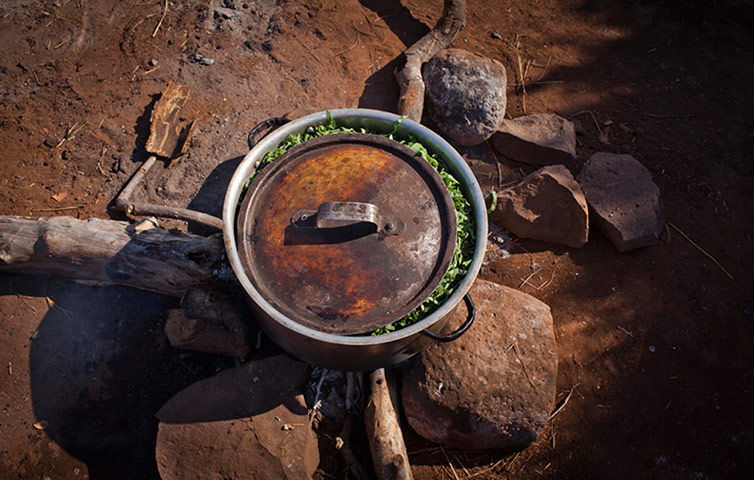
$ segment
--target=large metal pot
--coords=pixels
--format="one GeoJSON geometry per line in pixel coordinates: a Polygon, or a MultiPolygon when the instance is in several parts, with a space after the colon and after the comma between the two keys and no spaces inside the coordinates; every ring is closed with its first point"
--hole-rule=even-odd
{"type": "MultiPolygon", "coordinates": [[[[282,126],[265,137],[245,156],[232,177],[225,199],[223,210],[223,233],[229,261],[238,279],[248,296],[258,324],[277,344],[296,357],[311,363],[333,369],[358,371],[390,366],[407,359],[435,339],[452,338],[458,335],[443,337],[438,334],[457,305],[463,300],[480,269],[485,251],[488,224],[484,199],[477,181],[461,156],[441,137],[420,124],[390,113],[365,109],[343,109],[330,112],[338,125],[381,132],[395,131],[394,137],[398,139],[414,138],[423,144],[447,169],[460,183],[464,194],[472,206],[476,230],[476,241],[474,257],[469,271],[454,292],[441,307],[421,321],[397,331],[376,336],[352,336],[330,333],[315,329],[293,320],[270,303],[250,279],[240,255],[236,229],[238,204],[244,187],[266,153],[277,148],[287,135],[303,133],[308,127],[324,124],[327,120],[327,111],[303,117],[282,126]]],[[[465,327],[471,323],[470,317],[465,327]]]]}

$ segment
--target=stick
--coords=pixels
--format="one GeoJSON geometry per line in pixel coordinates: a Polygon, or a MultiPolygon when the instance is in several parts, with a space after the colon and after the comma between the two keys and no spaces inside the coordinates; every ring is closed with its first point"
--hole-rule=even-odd
{"type": "Polygon", "coordinates": [[[450,459],[442,446],[441,445],[440,449],[447,461],[452,473],[455,480],[460,480],[450,459]]]}
{"type": "Polygon", "coordinates": [[[360,37],[357,31],[357,36],[356,40],[352,46],[340,52],[339,52],[332,56],[335,57],[336,57],[348,52],[349,51],[356,47],[359,43],[360,41],[360,37]]]}
{"type": "Polygon", "coordinates": [[[58,207],[52,208],[36,209],[30,211],[32,212],[54,212],[58,211],[75,210],[81,208],[82,208],[86,205],[79,205],[78,206],[74,206],[58,207]]]}
{"type": "Polygon", "coordinates": [[[502,173],[500,163],[491,145],[489,140],[484,142],[490,152],[494,158],[497,172],[497,186],[498,192],[501,188],[502,182],[502,173]]]}
{"type": "Polygon", "coordinates": [[[593,112],[591,111],[579,111],[569,117],[569,120],[579,115],[585,114],[587,113],[591,116],[600,136],[602,136],[603,132],[593,112]]]}
{"type": "Polygon", "coordinates": [[[464,479],[464,480],[486,474],[487,473],[491,471],[501,463],[503,462],[504,458],[502,458],[490,466],[481,471],[475,473],[467,476],[464,479]]]}
{"type": "Polygon", "coordinates": [[[732,281],[734,278],[715,258],[703,249],[692,240],[686,234],[668,220],[667,224],[681,234],[690,244],[696,248],[715,263],[732,281]]]}
{"type": "Polygon", "coordinates": [[[153,39],[156,35],[159,29],[162,24],[167,12],[168,8],[168,0],[165,0],[163,12],[161,17],[151,36],[152,36],[153,39]]]}
{"type": "Polygon", "coordinates": [[[558,265],[558,263],[561,257],[558,257],[556,260],[552,270],[550,279],[538,287],[532,287],[534,288],[538,291],[548,286],[553,282],[555,273],[557,269],[558,265]]]}
{"type": "Polygon", "coordinates": [[[138,171],[134,175],[115,200],[115,206],[126,213],[132,215],[155,216],[166,218],[173,218],[182,220],[195,222],[217,230],[223,230],[223,223],[221,219],[205,213],[183,208],[135,202],[132,200],[132,196],[137,186],[157,161],[154,155],[149,157],[138,171]]]}
{"type": "Polygon", "coordinates": [[[519,290],[536,274],[541,270],[541,268],[534,271],[528,276],[527,276],[519,286],[518,288],[519,290]]]}
{"type": "Polygon", "coordinates": [[[373,371],[370,377],[371,392],[365,411],[365,419],[368,438],[378,480],[412,480],[413,478],[399,421],[397,411],[398,400],[395,384],[389,385],[384,368],[373,371]]]}
{"type": "Polygon", "coordinates": [[[398,113],[420,123],[423,110],[425,87],[421,72],[422,65],[433,57],[440,51],[448,47],[465,24],[466,18],[466,0],[444,0],[444,6],[442,15],[434,29],[415,43],[404,52],[405,64],[395,71],[395,77],[401,89],[398,107],[398,113]]]}
{"type": "MultiPolygon", "coordinates": [[[[519,87],[522,91],[522,109],[524,114],[527,115],[526,104],[526,94],[525,71],[522,66],[522,62],[520,54],[520,36],[518,33],[516,36],[515,44],[519,76],[519,87]]],[[[527,64],[527,70],[528,68],[528,62],[527,64]]]]}
{"type": "Polygon", "coordinates": [[[514,352],[522,367],[522,369],[528,381],[532,387],[536,389],[535,385],[531,379],[526,369],[523,361],[520,356],[519,351],[517,344],[517,342],[513,344],[513,348],[514,352]]]}
{"type": "Polygon", "coordinates": [[[548,421],[551,420],[557,415],[561,412],[568,402],[571,397],[574,390],[579,384],[580,383],[575,383],[571,388],[568,394],[565,398],[562,404],[548,417],[548,421]]]}

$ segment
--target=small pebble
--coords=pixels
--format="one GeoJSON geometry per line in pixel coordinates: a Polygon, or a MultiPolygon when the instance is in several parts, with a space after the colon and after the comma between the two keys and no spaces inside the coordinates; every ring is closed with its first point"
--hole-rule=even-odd
{"type": "Polygon", "coordinates": [[[156,66],[158,64],[158,60],[154,59],[150,59],[148,63],[149,63],[150,66],[156,66]]]}
{"type": "Polygon", "coordinates": [[[502,40],[502,37],[498,31],[494,31],[491,33],[491,37],[494,39],[502,40]]]}
{"type": "Polygon", "coordinates": [[[215,60],[213,59],[204,57],[200,60],[199,61],[200,64],[208,66],[214,64],[215,62],[215,60]]]}
{"type": "Polygon", "coordinates": [[[648,349],[650,353],[654,353],[656,350],[655,346],[651,345],[648,348],[648,349]]]}

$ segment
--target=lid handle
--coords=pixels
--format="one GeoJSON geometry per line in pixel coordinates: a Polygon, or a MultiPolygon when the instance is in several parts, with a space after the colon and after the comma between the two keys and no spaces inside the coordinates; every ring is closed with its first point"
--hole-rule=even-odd
{"type": "Polygon", "coordinates": [[[291,222],[295,227],[323,229],[337,228],[357,224],[363,222],[370,223],[376,226],[377,232],[383,235],[398,235],[406,225],[400,219],[386,215],[381,215],[377,206],[370,203],[354,202],[327,201],[320,204],[318,210],[304,209],[300,210],[293,215],[291,222]]]}

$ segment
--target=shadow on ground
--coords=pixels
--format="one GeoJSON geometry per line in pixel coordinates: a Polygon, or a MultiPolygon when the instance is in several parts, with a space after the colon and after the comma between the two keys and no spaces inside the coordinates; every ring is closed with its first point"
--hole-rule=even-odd
{"type": "Polygon", "coordinates": [[[39,277],[3,274],[0,278],[0,295],[18,294],[35,297],[47,297],[50,308],[32,336],[29,366],[33,409],[36,419],[46,422],[45,433],[67,451],[87,464],[90,478],[94,480],[158,478],[154,456],[157,421],[153,414],[175,393],[191,383],[232,365],[232,359],[196,354],[183,354],[169,346],[163,330],[165,310],[176,305],[177,299],[124,287],[88,287],[60,280],[39,281],[39,277]]]}

